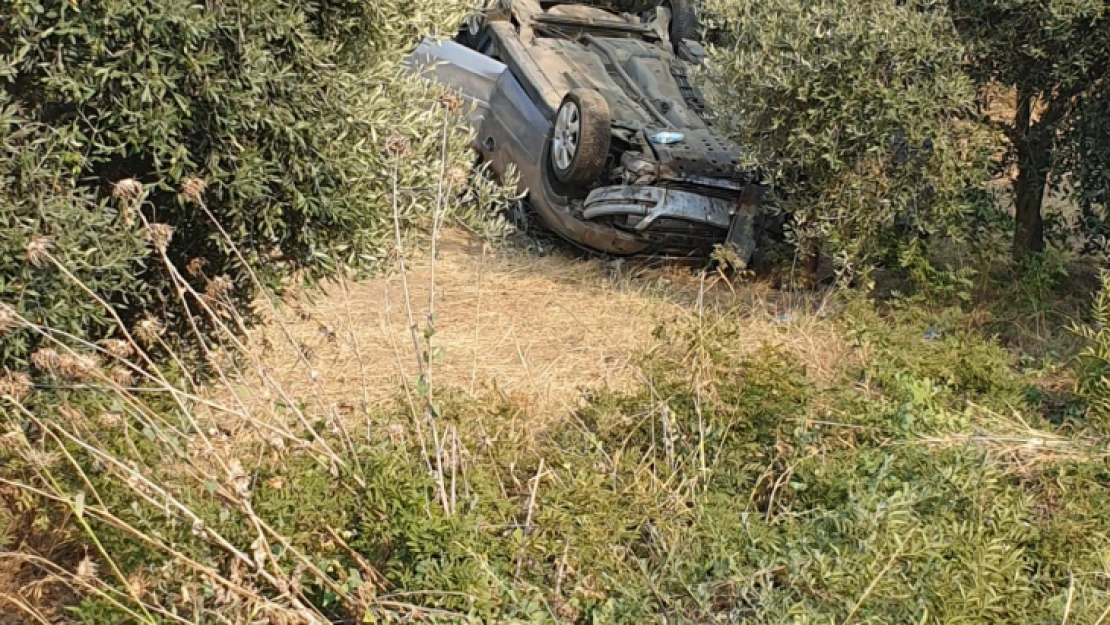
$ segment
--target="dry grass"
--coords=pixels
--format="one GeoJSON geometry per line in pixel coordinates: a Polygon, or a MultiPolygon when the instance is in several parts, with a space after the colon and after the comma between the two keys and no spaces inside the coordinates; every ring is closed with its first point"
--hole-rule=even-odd
{"type": "MultiPolygon", "coordinates": [[[[443,358],[434,364],[434,384],[477,391],[494,384],[505,392],[528,395],[541,413],[573,406],[580,385],[620,387],[633,381],[631,355],[649,344],[653,328],[660,319],[675,312],[667,301],[606,283],[596,262],[581,264],[564,256],[534,257],[491,250],[455,231],[444,236],[436,266],[436,333],[432,342],[443,358]]],[[[353,401],[368,388],[372,404],[396,397],[406,380],[411,383],[418,374],[399,274],[346,284],[346,303],[341,285],[331,285],[323,296],[291,301],[284,323],[315,370],[325,396],[332,402],[353,401]],[[359,350],[365,365],[365,381],[360,371],[359,350]]],[[[294,396],[307,383],[303,363],[295,348],[276,334],[281,331],[271,326],[262,329],[258,344],[274,346],[265,357],[294,396]]],[[[407,269],[414,316],[423,327],[428,312],[430,263],[419,259],[407,269]]]]}
{"type": "MultiPolygon", "coordinates": [[[[458,231],[448,231],[441,238],[435,269],[435,334],[431,344],[442,357],[433,366],[433,385],[477,392],[493,387],[524,400],[535,420],[558,418],[577,405],[582,388],[626,389],[638,384],[636,354],[653,343],[653,332],[660,323],[677,318],[728,310],[742,319],[742,346],[753,351],[767,343],[775,344],[804,363],[815,378],[826,382],[851,350],[839,337],[838,329],[823,321],[826,300],[816,295],[800,296],[776,292],[759,283],[735,286],[719,278],[704,279],[687,267],[626,261],[583,260],[560,250],[545,256],[490,248],[458,231]]],[[[365,399],[373,406],[396,399],[406,383],[411,385],[418,375],[401,276],[397,273],[356,283],[332,284],[321,296],[291,298],[281,312],[281,324],[267,324],[252,337],[279,382],[294,396],[315,396],[343,412],[365,399]],[[288,331],[299,348],[284,338],[288,331]]],[[[431,267],[425,251],[406,268],[414,317],[423,331],[428,308],[431,267]]]]}

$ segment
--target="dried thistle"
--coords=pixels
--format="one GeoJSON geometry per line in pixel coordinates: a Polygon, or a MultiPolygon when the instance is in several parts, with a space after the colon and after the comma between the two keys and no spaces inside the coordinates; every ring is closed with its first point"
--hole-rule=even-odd
{"type": "Polygon", "coordinates": [[[450,188],[459,189],[465,186],[469,177],[469,172],[464,168],[456,166],[447,170],[445,177],[445,181],[450,188]]]}
{"type": "Polygon", "coordinates": [[[111,196],[116,199],[130,202],[140,197],[144,190],[143,184],[135,178],[127,178],[118,181],[112,185],[111,196]]]}
{"type": "Polygon", "coordinates": [[[115,412],[107,411],[100,414],[96,421],[104,428],[111,429],[122,426],[125,420],[122,414],[115,412]]]}
{"type": "Polygon", "coordinates": [[[252,554],[255,565],[260,571],[264,570],[269,553],[269,549],[264,537],[260,535],[251,543],[252,554]]]}
{"type": "Polygon", "coordinates": [[[251,478],[245,471],[240,460],[233,458],[228,464],[228,477],[236,493],[244,499],[249,499],[251,494],[251,478]]]}
{"type": "Polygon", "coordinates": [[[21,401],[27,397],[33,387],[32,379],[25,373],[21,372],[13,372],[5,369],[3,374],[0,378],[0,397],[8,397],[17,402],[21,401]]]}
{"type": "Polygon", "coordinates": [[[27,463],[36,468],[44,470],[49,470],[60,461],[61,455],[56,452],[50,452],[33,447],[27,447],[22,450],[22,457],[27,463]]]}
{"type": "Polygon", "coordinates": [[[407,156],[411,154],[411,146],[409,140],[400,134],[395,133],[387,137],[385,144],[386,152],[391,156],[397,158],[407,156]]]}
{"type": "Polygon", "coordinates": [[[107,353],[120,360],[125,360],[131,357],[134,353],[132,345],[127,341],[119,339],[106,339],[101,342],[102,346],[107,353]]]}
{"type": "Polygon", "coordinates": [[[233,287],[233,281],[226,275],[221,275],[209,280],[205,289],[205,297],[210,300],[218,300],[230,293],[233,287]]]}
{"type": "Polygon", "coordinates": [[[129,387],[134,382],[132,371],[125,367],[118,367],[111,370],[110,377],[114,383],[121,387],[129,387]]]}
{"type": "Polygon", "coordinates": [[[57,351],[51,348],[43,348],[31,353],[30,360],[32,366],[41,371],[53,372],[58,368],[60,360],[60,356],[57,351]]]}
{"type": "Polygon", "coordinates": [[[462,101],[456,93],[448,91],[442,94],[438,99],[439,104],[450,114],[454,114],[458,112],[462,105],[462,101]]]}
{"type": "Polygon", "coordinates": [[[39,268],[43,266],[49,261],[50,255],[50,250],[53,246],[52,242],[48,237],[38,234],[32,236],[25,249],[25,256],[27,261],[34,267],[39,268]]]}
{"type": "Polygon", "coordinates": [[[97,579],[98,565],[90,558],[87,555],[77,566],[74,575],[76,580],[81,582],[90,583],[97,579]]]}
{"type": "Polygon", "coordinates": [[[152,246],[159,252],[164,253],[173,235],[174,228],[167,224],[155,223],[149,225],[147,229],[147,237],[152,246]]]}
{"type": "Polygon", "coordinates": [[[6,305],[0,303],[0,335],[2,335],[16,326],[18,322],[17,317],[13,310],[6,305]]]}
{"type": "Polygon", "coordinates": [[[186,271],[190,276],[195,278],[203,276],[204,269],[208,263],[207,259],[199,257],[197,257],[190,260],[186,267],[186,271]]]}
{"type": "Polygon", "coordinates": [[[184,179],[181,185],[179,192],[180,197],[187,202],[197,204],[201,203],[207,184],[202,178],[191,176],[184,179]]]}
{"type": "Polygon", "coordinates": [[[160,321],[149,315],[138,321],[135,327],[135,334],[137,338],[149,344],[158,341],[165,331],[164,325],[160,321]]]}
{"type": "Polygon", "coordinates": [[[57,363],[56,370],[61,376],[70,380],[80,382],[86,381],[93,377],[100,365],[99,361],[94,355],[82,354],[65,353],[59,356],[57,363]]]}
{"type": "Polygon", "coordinates": [[[141,598],[147,595],[154,581],[141,572],[131,574],[127,579],[127,584],[133,596],[141,598]]]}

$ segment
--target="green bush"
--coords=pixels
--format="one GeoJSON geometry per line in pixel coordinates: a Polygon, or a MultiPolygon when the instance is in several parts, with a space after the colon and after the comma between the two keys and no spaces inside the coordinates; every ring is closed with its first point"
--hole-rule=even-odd
{"type": "Polygon", "coordinates": [[[1086,345],[1077,357],[1075,370],[1077,394],[1086,401],[1089,407],[1090,416],[1104,427],[1110,425],[1110,274],[1104,273],[1102,277],[1102,287],[1096,296],[1093,308],[1093,324],[1075,327],[1074,331],[1086,341],[1086,345]]]}
{"type": "MultiPolygon", "coordinates": [[[[435,95],[427,86],[400,77],[396,64],[419,32],[460,19],[464,3],[397,0],[386,2],[297,2],[258,0],[200,3],[147,0],[0,0],[0,138],[3,158],[0,164],[0,300],[36,321],[94,337],[111,331],[94,303],[76,304],[81,295],[73,279],[60,275],[50,255],[111,303],[129,326],[145,314],[184,328],[173,275],[154,251],[145,249],[145,223],[169,225],[173,230],[166,250],[170,263],[198,293],[225,294],[245,312],[260,284],[276,289],[293,274],[312,281],[332,275],[340,264],[369,266],[383,258],[392,239],[392,171],[398,169],[402,226],[420,222],[436,203],[442,138],[448,136],[448,168],[469,168],[460,119],[432,106],[435,95]],[[28,250],[38,245],[37,263],[27,263],[28,250]]],[[[23,361],[36,337],[19,331],[0,340],[0,361],[23,361]]]]}
{"type": "Polygon", "coordinates": [[[907,241],[955,234],[963,230],[970,205],[969,189],[977,188],[987,174],[987,136],[974,117],[975,89],[962,71],[962,47],[943,8],[930,2],[772,0],[764,2],[709,0],[704,21],[715,34],[710,66],[721,124],[750,150],[749,163],[763,168],[790,223],[789,235],[803,254],[820,247],[832,255],[839,269],[849,272],[884,260],[907,241]]]}

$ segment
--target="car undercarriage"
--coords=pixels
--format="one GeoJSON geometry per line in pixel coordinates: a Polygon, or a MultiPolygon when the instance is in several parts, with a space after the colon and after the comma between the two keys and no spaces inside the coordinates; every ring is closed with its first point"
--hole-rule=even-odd
{"type": "Polygon", "coordinates": [[[521,191],[546,225],[572,242],[602,252],[620,255],[651,254],[705,255],[721,244],[729,247],[733,259],[746,263],[754,251],[754,223],[759,211],[758,179],[740,166],[742,151],[714,128],[712,113],[690,77],[701,61],[702,51],[696,39],[673,40],[672,1],[640,15],[620,14],[579,4],[505,0],[468,23],[454,41],[424,40],[410,58],[409,67],[458,91],[473,103],[470,118],[475,131],[474,147],[497,175],[516,175],[521,191]]]}

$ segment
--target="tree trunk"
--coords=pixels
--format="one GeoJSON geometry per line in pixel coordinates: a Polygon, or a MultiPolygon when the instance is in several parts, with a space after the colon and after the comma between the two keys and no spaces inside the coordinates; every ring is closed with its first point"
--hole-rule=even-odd
{"type": "Polygon", "coordinates": [[[1048,123],[1042,124],[1032,120],[1032,108],[1034,96],[1019,92],[1018,109],[1015,118],[1013,139],[1017,153],[1018,175],[1013,184],[1015,207],[1015,228],[1012,253],[1015,260],[1020,260],[1030,253],[1042,252],[1045,248],[1042,209],[1051,158],[1051,131],[1048,123]]]}

